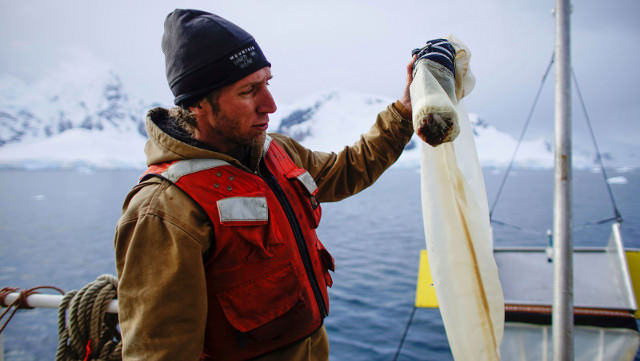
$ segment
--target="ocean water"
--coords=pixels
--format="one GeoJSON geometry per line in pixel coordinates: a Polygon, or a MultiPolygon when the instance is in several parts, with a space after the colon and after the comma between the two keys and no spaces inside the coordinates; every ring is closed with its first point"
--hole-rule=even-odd
{"type": "MultiPolygon", "coordinates": [[[[331,350],[331,360],[391,360],[395,354],[413,306],[420,250],[425,248],[419,192],[420,177],[417,169],[392,168],[372,187],[355,196],[340,202],[323,205],[323,218],[318,233],[337,261],[333,287],[330,291],[330,315],[326,321],[331,350]]],[[[54,285],[66,290],[78,289],[105,273],[114,274],[113,235],[124,197],[136,181],[139,171],[35,171],[1,170],[0,175],[0,285],[27,288],[41,285],[54,285]]],[[[552,228],[553,173],[549,171],[519,170],[511,173],[494,213],[494,218],[513,226],[494,226],[494,241],[497,246],[513,245],[546,246],[546,230],[552,228]]],[[[5,361],[54,360],[57,343],[57,314],[53,309],[35,309],[18,312],[3,334],[5,361]]],[[[608,238],[610,223],[595,226],[586,224],[611,217],[613,210],[601,175],[587,171],[574,171],[574,246],[604,246],[608,238]]],[[[418,308],[398,360],[452,360],[438,310],[418,308]]],[[[640,171],[617,172],[609,169],[609,176],[624,177],[622,184],[612,184],[612,191],[624,220],[621,229],[626,248],[640,248],[640,171]]],[[[489,200],[492,205],[503,174],[501,170],[484,169],[489,200]]]]}

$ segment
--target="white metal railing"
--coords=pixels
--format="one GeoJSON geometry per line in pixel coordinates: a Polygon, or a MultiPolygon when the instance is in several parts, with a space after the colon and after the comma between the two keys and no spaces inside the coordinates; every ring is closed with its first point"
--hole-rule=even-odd
{"type": "MultiPolygon", "coordinates": [[[[27,305],[30,307],[39,308],[58,308],[62,300],[63,296],[61,295],[39,294],[32,294],[26,298],[27,305]]],[[[111,300],[107,307],[106,312],[113,313],[118,313],[118,305],[117,300],[111,300]]],[[[9,305],[21,296],[19,292],[15,292],[7,295],[5,299],[5,304],[9,305]]],[[[1,307],[6,305],[0,305],[1,307]]]]}
{"type": "Polygon", "coordinates": [[[636,300],[625,252],[624,246],[620,232],[620,223],[617,222],[612,224],[612,228],[609,241],[610,252],[615,252],[616,261],[620,265],[621,275],[620,273],[621,278],[619,281],[624,289],[631,309],[636,311],[638,307],[636,300]]]}
{"type": "MultiPolygon", "coordinates": [[[[64,296],[63,295],[41,294],[31,294],[25,298],[26,306],[36,308],[50,308],[57,309],[61,303],[64,296]]],[[[12,292],[5,296],[4,303],[6,304],[0,304],[0,307],[7,307],[17,300],[22,295],[18,292],[12,292]]],[[[117,300],[111,300],[107,306],[106,312],[111,313],[118,313],[118,304],[117,300]]],[[[0,361],[4,361],[4,348],[3,335],[0,333],[0,361]]]]}

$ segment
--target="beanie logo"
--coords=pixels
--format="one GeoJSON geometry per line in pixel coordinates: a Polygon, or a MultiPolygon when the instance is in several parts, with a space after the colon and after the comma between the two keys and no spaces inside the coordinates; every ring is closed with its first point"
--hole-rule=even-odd
{"type": "Polygon", "coordinates": [[[254,45],[252,45],[235,53],[228,58],[236,67],[243,69],[253,64],[255,59],[257,55],[256,49],[254,45]]]}

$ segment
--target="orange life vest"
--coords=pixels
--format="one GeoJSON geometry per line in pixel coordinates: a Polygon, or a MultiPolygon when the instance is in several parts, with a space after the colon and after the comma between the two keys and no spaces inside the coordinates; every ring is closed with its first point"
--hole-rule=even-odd
{"type": "Polygon", "coordinates": [[[328,270],[334,271],[333,258],[318,239],[315,231],[321,218],[321,209],[316,197],[317,187],[311,175],[305,170],[296,166],[283,149],[267,137],[260,176],[216,159],[198,159],[151,165],[145,174],[163,177],[187,193],[208,215],[214,228],[215,240],[211,242],[212,249],[205,262],[208,304],[208,311],[202,360],[244,360],[264,354],[306,337],[322,326],[323,318],[328,315],[329,303],[327,288],[333,284],[328,270]]]}

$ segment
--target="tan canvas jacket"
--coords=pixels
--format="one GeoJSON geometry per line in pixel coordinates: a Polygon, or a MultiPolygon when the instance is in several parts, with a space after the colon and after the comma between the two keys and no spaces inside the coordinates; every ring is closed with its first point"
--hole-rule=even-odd
{"type": "MultiPolygon", "coordinates": [[[[122,214],[116,228],[115,241],[116,265],[119,282],[118,293],[120,326],[123,337],[123,356],[125,360],[198,360],[203,347],[207,305],[203,258],[213,238],[212,230],[206,214],[182,191],[156,176],[132,188],[124,201],[122,214]]],[[[397,101],[378,114],[374,125],[353,144],[336,153],[315,152],[307,149],[291,138],[277,134],[270,134],[274,141],[281,145],[297,165],[308,170],[319,186],[318,199],[322,202],[336,201],[357,193],[370,185],[398,158],[413,134],[410,113],[397,101]]],[[[158,108],[148,114],[146,125],[149,136],[145,149],[148,164],[195,158],[218,158],[252,171],[230,156],[184,143],[166,133],[156,123],[168,113],[158,108]]],[[[296,360],[311,360],[310,356],[323,358],[328,351],[325,332],[323,328],[310,337],[273,354],[267,355],[265,359],[291,359],[295,355],[296,360]]],[[[261,153],[260,148],[249,167],[256,167],[261,153]]]]}

